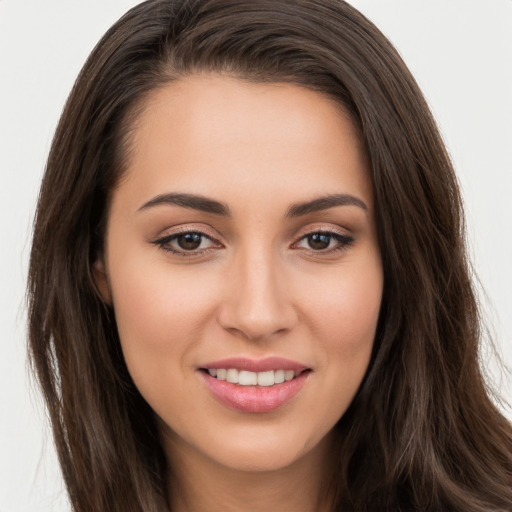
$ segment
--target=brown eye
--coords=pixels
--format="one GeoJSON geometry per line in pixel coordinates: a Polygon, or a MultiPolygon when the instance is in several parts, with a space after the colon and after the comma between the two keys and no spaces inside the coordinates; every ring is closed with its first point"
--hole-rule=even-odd
{"type": "Polygon", "coordinates": [[[201,244],[203,236],[198,233],[186,233],[176,237],[175,239],[179,247],[184,250],[194,250],[199,248],[201,244]]]}
{"type": "Polygon", "coordinates": [[[348,248],[354,240],[352,237],[337,232],[321,231],[311,232],[303,236],[296,245],[296,247],[324,254],[329,254],[336,251],[348,248]]]}
{"type": "Polygon", "coordinates": [[[162,249],[171,253],[184,256],[195,256],[202,254],[215,248],[221,248],[220,244],[216,243],[211,237],[201,232],[187,231],[189,232],[180,232],[168,235],[151,243],[158,246],[162,249]]]}
{"type": "Polygon", "coordinates": [[[315,250],[322,250],[328,248],[332,238],[331,234],[321,233],[315,233],[307,236],[307,240],[309,247],[315,250]]]}

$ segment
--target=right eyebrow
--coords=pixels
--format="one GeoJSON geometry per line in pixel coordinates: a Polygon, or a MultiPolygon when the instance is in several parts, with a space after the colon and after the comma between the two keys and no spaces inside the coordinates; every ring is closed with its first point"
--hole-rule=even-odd
{"type": "Polygon", "coordinates": [[[168,204],[197,210],[218,215],[230,217],[231,213],[229,207],[225,204],[196,194],[174,193],[167,193],[156,196],[141,206],[137,211],[143,211],[156,206],[168,204]]]}

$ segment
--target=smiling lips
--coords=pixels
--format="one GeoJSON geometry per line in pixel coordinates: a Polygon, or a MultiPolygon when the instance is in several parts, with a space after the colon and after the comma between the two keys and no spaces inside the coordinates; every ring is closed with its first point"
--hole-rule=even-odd
{"type": "Polygon", "coordinates": [[[234,358],[210,363],[200,368],[200,374],[206,384],[215,397],[229,407],[243,412],[260,413],[273,411],[291,400],[300,390],[306,382],[311,370],[303,365],[292,361],[280,358],[269,358],[262,360],[253,360],[241,358],[234,358]]]}
{"type": "Polygon", "coordinates": [[[209,369],[208,371],[209,375],[218,379],[243,386],[256,385],[265,387],[283,383],[283,382],[292,380],[293,378],[297,376],[293,370],[272,370],[258,373],[245,370],[231,369],[209,369]]]}

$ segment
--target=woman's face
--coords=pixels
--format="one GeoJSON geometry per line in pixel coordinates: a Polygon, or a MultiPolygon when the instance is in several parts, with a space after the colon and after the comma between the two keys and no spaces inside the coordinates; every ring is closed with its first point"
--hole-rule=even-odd
{"type": "Polygon", "coordinates": [[[135,385],[158,416],[169,452],[186,454],[240,470],[270,470],[283,468],[322,449],[330,431],[349,406],[367,369],[374,339],[384,283],[377,239],[371,181],[361,142],[348,116],[327,97],[292,84],[259,84],[213,75],[186,77],[152,93],[132,133],[127,173],[113,194],[107,229],[104,258],[95,265],[96,278],[106,300],[113,305],[124,357],[135,385]]]}

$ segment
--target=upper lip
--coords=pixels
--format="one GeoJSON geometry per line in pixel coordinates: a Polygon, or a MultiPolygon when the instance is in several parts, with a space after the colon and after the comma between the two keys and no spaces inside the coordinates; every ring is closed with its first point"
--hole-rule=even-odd
{"type": "Polygon", "coordinates": [[[261,359],[254,359],[243,357],[233,357],[207,363],[201,366],[202,369],[234,369],[250,371],[255,373],[276,370],[292,370],[295,372],[302,372],[310,367],[295,361],[279,357],[269,357],[261,359]]]}

